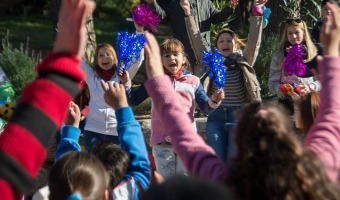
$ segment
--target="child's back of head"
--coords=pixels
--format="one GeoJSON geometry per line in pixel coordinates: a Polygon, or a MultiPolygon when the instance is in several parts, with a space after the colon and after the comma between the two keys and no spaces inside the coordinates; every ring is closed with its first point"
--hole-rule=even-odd
{"type": "Polygon", "coordinates": [[[102,142],[95,146],[92,152],[102,163],[106,169],[109,174],[110,178],[110,187],[112,188],[116,187],[118,183],[122,180],[126,173],[128,168],[130,159],[129,160],[129,155],[120,146],[115,144],[112,142],[102,142]]]}
{"type": "Polygon", "coordinates": [[[79,195],[83,199],[103,199],[105,192],[108,187],[109,181],[109,177],[105,169],[99,160],[93,155],[89,153],[69,152],[60,158],[56,163],[51,170],[49,178],[50,200],[64,200],[68,199],[72,195],[79,195]]]}
{"type": "Polygon", "coordinates": [[[238,154],[234,161],[232,169],[230,181],[235,187],[240,199],[252,199],[256,198],[261,199],[337,199],[338,194],[336,186],[331,183],[326,174],[323,165],[313,153],[304,150],[293,131],[292,124],[284,110],[276,105],[268,105],[254,104],[249,106],[245,109],[237,127],[236,140],[238,147],[238,154]]]}
{"type": "Polygon", "coordinates": [[[159,185],[154,185],[150,186],[150,189],[145,192],[142,196],[141,200],[203,200],[230,200],[234,199],[228,189],[224,186],[211,181],[195,177],[189,176],[174,176],[163,183],[159,185]]]}

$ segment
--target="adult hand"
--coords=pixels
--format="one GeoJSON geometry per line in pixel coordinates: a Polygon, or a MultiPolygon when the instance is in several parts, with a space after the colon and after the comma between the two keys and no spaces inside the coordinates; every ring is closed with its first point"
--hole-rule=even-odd
{"type": "Polygon", "coordinates": [[[340,8],[335,4],[329,3],[329,2],[325,5],[331,10],[333,14],[329,16],[326,17],[322,27],[322,30],[320,36],[320,40],[323,46],[323,49],[324,55],[339,57],[340,43],[340,8]]]}
{"type": "Polygon", "coordinates": [[[125,88],[123,85],[119,84],[116,82],[112,82],[110,81],[106,83],[104,80],[101,80],[101,84],[104,91],[104,98],[105,102],[115,110],[119,109],[117,108],[128,107],[127,96],[126,98],[125,88]]]}
{"type": "Polygon", "coordinates": [[[87,35],[86,24],[86,17],[90,15],[94,11],[95,7],[94,1],[84,0],[63,0],[59,14],[58,31],[56,39],[56,42],[54,46],[53,52],[58,53],[63,53],[67,54],[76,55],[80,58],[83,56],[85,49],[87,35]]]}
{"type": "Polygon", "coordinates": [[[266,0],[255,0],[254,5],[257,6],[261,7],[268,1],[266,0]]]}
{"type": "Polygon", "coordinates": [[[234,9],[236,8],[239,3],[239,0],[230,0],[228,4],[229,6],[230,7],[234,9]]]}
{"type": "Polygon", "coordinates": [[[180,0],[180,4],[186,16],[189,16],[191,14],[190,9],[190,4],[188,0],[180,0]]]}
{"type": "Polygon", "coordinates": [[[160,50],[158,43],[156,39],[152,33],[146,32],[145,35],[147,41],[144,46],[145,48],[146,58],[145,65],[148,78],[151,79],[155,77],[164,75],[164,70],[162,64],[160,50]]]}
{"type": "Polygon", "coordinates": [[[69,111],[65,120],[65,125],[71,125],[77,128],[79,128],[79,124],[81,120],[81,113],[78,105],[71,101],[69,107],[69,111]]]}

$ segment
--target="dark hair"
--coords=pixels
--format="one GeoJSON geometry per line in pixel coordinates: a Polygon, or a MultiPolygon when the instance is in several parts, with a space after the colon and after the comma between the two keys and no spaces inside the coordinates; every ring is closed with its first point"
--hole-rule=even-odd
{"type": "Polygon", "coordinates": [[[237,44],[237,49],[241,48],[242,47],[246,46],[245,41],[247,40],[241,39],[240,38],[235,32],[228,28],[225,28],[223,29],[217,33],[216,32],[215,39],[215,45],[217,48],[217,44],[219,37],[224,33],[228,33],[235,41],[236,46],[237,44]]]}
{"type": "Polygon", "coordinates": [[[191,176],[174,176],[163,183],[159,185],[151,185],[149,189],[142,195],[141,200],[201,200],[230,200],[234,199],[228,189],[224,186],[208,180],[195,177],[191,176]]]}
{"type": "Polygon", "coordinates": [[[323,0],[321,4],[321,8],[326,5],[327,2],[335,4],[339,6],[340,6],[340,0],[323,0]]]}
{"type": "Polygon", "coordinates": [[[111,180],[110,181],[110,187],[113,188],[122,180],[126,173],[129,165],[129,160],[130,162],[129,156],[120,146],[115,144],[112,142],[107,141],[98,144],[94,146],[92,152],[103,164],[109,174],[111,180]]]}
{"type": "Polygon", "coordinates": [[[277,105],[263,105],[256,103],[246,107],[238,124],[236,130],[236,141],[238,148],[238,155],[233,159],[230,175],[229,184],[233,185],[238,196],[241,200],[256,199],[308,199],[312,200],[317,199],[340,199],[338,185],[333,184],[326,175],[324,167],[317,157],[311,152],[305,151],[292,130],[292,124],[284,110],[277,105]]]}
{"type": "Polygon", "coordinates": [[[50,194],[49,199],[52,200],[67,199],[71,194],[75,193],[80,194],[83,199],[102,199],[104,195],[105,191],[108,187],[109,181],[109,177],[105,169],[99,160],[93,155],[89,153],[72,151],[67,153],[60,158],[55,164],[52,168],[50,172],[48,186],[49,186],[50,194]]]}

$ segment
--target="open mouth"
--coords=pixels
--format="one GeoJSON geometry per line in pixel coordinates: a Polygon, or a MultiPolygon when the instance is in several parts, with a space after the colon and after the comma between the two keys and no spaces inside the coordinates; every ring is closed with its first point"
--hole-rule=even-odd
{"type": "Polygon", "coordinates": [[[178,66],[174,63],[172,64],[170,64],[169,67],[172,68],[176,68],[178,66]]]}
{"type": "Polygon", "coordinates": [[[230,48],[224,48],[223,47],[222,52],[229,52],[230,50],[230,48]]]}

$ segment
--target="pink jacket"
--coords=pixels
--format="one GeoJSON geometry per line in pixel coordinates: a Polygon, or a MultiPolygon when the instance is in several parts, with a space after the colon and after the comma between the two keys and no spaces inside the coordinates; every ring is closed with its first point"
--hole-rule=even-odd
{"type": "MultiPolygon", "coordinates": [[[[193,127],[187,125],[192,123],[189,115],[183,115],[182,106],[176,97],[176,93],[171,84],[170,79],[166,76],[160,76],[147,81],[145,85],[150,97],[153,99],[154,109],[163,114],[160,116],[164,126],[171,139],[173,146],[190,174],[196,175],[216,181],[225,181],[228,177],[228,168],[216,155],[213,149],[205,143],[203,139],[198,135],[193,127]]],[[[340,78],[340,58],[326,57],[319,64],[322,77],[321,81],[323,86],[321,94],[322,99],[317,119],[315,124],[311,129],[306,139],[305,147],[316,153],[316,154],[326,166],[327,172],[331,180],[336,181],[340,167],[340,124],[338,121],[340,118],[340,84],[338,84],[336,78],[340,78]]]]}
{"type": "Polygon", "coordinates": [[[305,140],[304,146],[315,153],[325,165],[329,177],[332,181],[336,181],[339,175],[340,163],[340,121],[339,123],[340,115],[340,86],[339,82],[340,74],[340,58],[325,56],[323,60],[318,62],[319,70],[321,77],[321,82],[322,88],[320,93],[321,101],[317,117],[314,124],[311,128],[305,140]]]}

